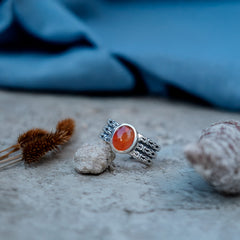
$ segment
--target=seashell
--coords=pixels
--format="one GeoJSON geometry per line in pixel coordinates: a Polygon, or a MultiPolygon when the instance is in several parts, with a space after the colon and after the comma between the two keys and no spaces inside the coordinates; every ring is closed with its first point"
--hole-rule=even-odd
{"type": "Polygon", "coordinates": [[[197,172],[201,174],[211,185],[215,187],[217,191],[227,194],[235,194],[240,193],[240,122],[234,121],[226,121],[224,122],[216,123],[207,129],[203,130],[203,132],[198,142],[186,146],[185,150],[185,154],[188,160],[193,166],[197,172]]]}
{"type": "Polygon", "coordinates": [[[78,149],[74,156],[74,167],[76,171],[82,174],[99,174],[105,171],[107,168],[111,166],[112,162],[115,158],[115,154],[112,150],[109,144],[108,144],[103,141],[99,141],[94,143],[84,145],[78,149]]]}

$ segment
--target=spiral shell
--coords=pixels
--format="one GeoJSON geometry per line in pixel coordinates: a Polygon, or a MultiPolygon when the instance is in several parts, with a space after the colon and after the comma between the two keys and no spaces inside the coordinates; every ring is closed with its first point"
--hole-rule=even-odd
{"type": "Polygon", "coordinates": [[[215,123],[210,127],[204,130],[198,142],[197,143],[189,144],[185,149],[185,154],[188,160],[199,173],[213,186],[219,191],[223,193],[230,194],[235,194],[240,193],[240,122],[234,121],[223,121],[225,122],[215,123]]]}

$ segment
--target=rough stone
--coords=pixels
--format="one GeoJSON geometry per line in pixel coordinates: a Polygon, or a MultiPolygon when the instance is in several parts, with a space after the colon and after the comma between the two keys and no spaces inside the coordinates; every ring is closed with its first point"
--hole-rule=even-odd
{"type": "Polygon", "coordinates": [[[109,167],[111,166],[112,162],[115,158],[115,154],[111,149],[110,145],[106,143],[102,140],[100,138],[100,140],[90,144],[85,144],[78,149],[74,156],[74,166],[76,171],[83,174],[99,174],[103,172],[109,167]]]}

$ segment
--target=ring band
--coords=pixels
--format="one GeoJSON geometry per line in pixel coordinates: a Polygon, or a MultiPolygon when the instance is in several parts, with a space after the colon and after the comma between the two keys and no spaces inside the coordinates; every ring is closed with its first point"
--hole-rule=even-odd
{"type": "Polygon", "coordinates": [[[103,140],[111,145],[113,151],[117,153],[125,153],[131,155],[135,159],[148,166],[152,164],[152,159],[156,158],[157,153],[160,149],[159,145],[150,139],[137,132],[135,128],[131,125],[125,123],[121,124],[111,119],[109,119],[106,126],[103,128],[103,132],[99,135],[103,140]]]}

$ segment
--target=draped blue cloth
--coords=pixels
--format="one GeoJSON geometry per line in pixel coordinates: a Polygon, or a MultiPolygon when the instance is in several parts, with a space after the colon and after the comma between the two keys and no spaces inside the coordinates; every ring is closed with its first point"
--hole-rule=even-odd
{"type": "Polygon", "coordinates": [[[137,92],[168,96],[179,91],[199,98],[215,106],[240,111],[240,32],[238,28],[240,19],[240,1],[193,1],[189,2],[171,1],[142,1],[58,0],[2,0],[0,4],[0,87],[7,88],[30,90],[41,90],[76,92],[137,92]]]}

